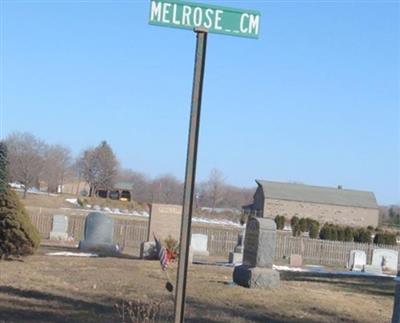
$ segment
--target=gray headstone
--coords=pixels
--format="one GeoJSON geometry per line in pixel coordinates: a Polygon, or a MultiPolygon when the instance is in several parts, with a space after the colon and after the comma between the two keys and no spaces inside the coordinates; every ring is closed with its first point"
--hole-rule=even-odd
{"type": "Polygon", "coordinates": [[[104,214],[96,212],[91,212],[86,218],[85,223],[84,236],[84,240],[80,241],[79,246],[80,250],[95,252],[99,254],[104,254],[111,255],[119,253],[119,246],[113,243],[114,222],[112,218],[104,214]]]}
{"type": "Polygon", "coordinates": [[[245,234],[245,228],[243,232],[242,230],[238,235],[238,239],[236,247],[234,248],[234,252],[237,253],[243,253],[244,246],[245,234]]]}
{"type": "Polygon", "coordinates": [[[239,231],[237,242],[237,244],[232,252],[229,253],[229,263],[231,264],[235,264],[242,263],[243,261],[244,240],[245,238],[245,230],[240,232],[239,231]]]}
{"type": "Polygon", "coordinates": [[[272,268],[275,253],[276,235],[276,225],[273,220],[261,218],[251,218],[247,223],[244,246],[243,264],[252,267],[272,268]]]}
{"type": "Polygon", "coordinates": [[[64,215],[54,215],[53,218],[52,230],[50,233],[50,239],[65,240],[69,239],[68,238],[68,217],[64,215]]]}
{"type": "Polygon", "coordinates": [[[106,215],[101,213],[93,212],[88,215],[85,222],[84,240],[95,243],[101,243],[112,244],[113,240],[114,222],[112,218],[106,215]]]}
{"type": "Polygon", "coordinates": [[[272,269],[275,252],[276,238],[276,225],[273,220],[265,218],[259,218],[251,217],[247,223],[245,237],[243,259],[243,265],[237,266],[234,268],[233,277],[234,282],[242,286],[252,288],[275,288],[279,286],[280,277],[279,272],[272,269]]]}

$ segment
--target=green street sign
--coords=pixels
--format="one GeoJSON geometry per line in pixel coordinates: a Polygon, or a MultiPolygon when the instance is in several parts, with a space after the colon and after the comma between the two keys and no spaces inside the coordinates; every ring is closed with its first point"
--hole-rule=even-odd
{"type": "Polygon", "coordinates": [[[150,11],[149,24],[170,27],[186,29],[205,28],[208,32],[250,38],[258,38],[260,27],[260,12],[251,10],[236,9],[200,3],[194,3],[176,0],[151,0],[150,11]]]}

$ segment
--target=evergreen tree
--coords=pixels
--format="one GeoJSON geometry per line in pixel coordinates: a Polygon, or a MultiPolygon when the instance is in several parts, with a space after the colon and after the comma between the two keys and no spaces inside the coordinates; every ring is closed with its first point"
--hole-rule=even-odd
{"type": "Polygon", "coordinates": [[[275,217],[275,221],[277,228],[277,230],[282,230],[284,229],[285,221],[285,217],[280,215],[278,215],[275,217]]]}
{"type": "Polygon", "coordinates": [[[308,222],[306,218],[301,218],[299,221],[299,227],[302,233],[303,232],[307,232],[308,230],[308,222]]]}
{"type": "Polygon", "coordinates": [[[346,241],[350,242],[354,241],[354,236],[353,229],[350,227],[346,227],[344,230],[344,241],[346,241]]]}
{"type": "Polygon", "coordinates": [[[318,238],[319,228],[319,223],[317,221],[313,221],[310,223],[309,230],[309,236],[311,239],[315,239],[318,238]]]}
{"type": "Polygon", "coordinates": [[[293,216],[291,219],[291,222],[292,234],[294,237],[299,236],[300,236],[301,232],[299,224],[299,218],[297,216],[293,216]]]}
{"type": "Polygon", "coordinates": [[[4,143],[0,143],[0,181],[4,184],[0,186],[0,259],[4,258],[8,258],[13,255],[20,256],[31,254],[36,250],[40,242],[40,237],[38,232],[31,222],[30,218],[15,192],[6,186],[8,176],[7,163],[7,150],[4,143]]]}
{"type": "Polygon", "coordinates": [[[5,191],[8,181],[8,170],[7,151],[7,147],[4,142],[0,142],[0,193],[5,191]]]}

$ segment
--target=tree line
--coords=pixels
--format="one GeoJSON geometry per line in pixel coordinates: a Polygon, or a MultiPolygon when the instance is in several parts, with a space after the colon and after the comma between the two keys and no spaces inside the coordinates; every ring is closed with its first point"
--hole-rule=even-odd
{"type": "MultiPolygon", "coordinates": [[[[157,203],[182,204],[183,182],[172,174],[163,174],[153,178],[143,173],[121,166],[115,153],[110,145],[105,141],[100,142],[97,146],[87,148],[77,156],[73,156],[70,148],[62,145],[51,145],[30,133],[15,132],[9,135],[4,141],[8,148],[9,162],[9,181],[22,184],[25,197],[28,190],[32,188],[40,188],[44,182],[48,193],[62,193],[63,185],[73,180],[81,180],[86,182],[89,187],[88,196],[94,196],[98,189],[112,190],[117,182],[130,183],[134,201],[145,203],[157,203]]],[[[243,205],[251,202],[255,189],[238,187],[227,183],[221,170],[213,169],[207,179],[196,184],[195,207],[208,207],[212,209],[221,208],[239,208],[243,205]]]]}

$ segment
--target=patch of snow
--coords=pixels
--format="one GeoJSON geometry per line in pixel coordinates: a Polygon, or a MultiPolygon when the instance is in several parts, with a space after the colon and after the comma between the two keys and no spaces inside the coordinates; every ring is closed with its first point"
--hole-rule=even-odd
{"type": "Polygon", "coordinates": [[[199,208],[203,211],[210,212],[221,213],[228,212],[236,214],[240,214],[241,212],[240,210],[233,208],[216,208],[204,207],[199,208]]]}
{"type": "Polygon", "coordinates": [[[302,269],[304,268],[295,267],[283,266],[273,265],[273,269],[281,271],[285,271],[298,272],[310,272],[313,270],[302,269]]]}
{"type": "Polygon", "coordinates": [[[86,253],[64,252],[51,252],[53,253],[48,253],[45,255],[52,256],[65,256],[70,257],[68,256],[75,257],[98,257],[98,255],[96,254],[90,253],[86,253]]]}
{"type": "Polygon", "coordinates": [[[212,219],[200,217],[193,217],[193,221],[202,223],[211,224],[224,225],[237,227],[242,228],[246,227],[244,226],[243,226],[238,223],[228,220],[224,220],[212,219]]]}
{"type": "Polygon", "coordinates": [[[11,182],[13,183],[8,183],[11,188],[18,189],[22,189],[25,187],[23,186],[25,185],[21,184],[15,182],[11,182]]]}
{"type": "Polygon", "coordinates": [[[105,212],[111,213],[111,209],[108,207],[104,207],[101,209],[105,212]]]}
{"type": "Polygon", "coordinates": [[[93,209],[98,211],[102,209],[101,208],[99,205],[95,205],[94,204],[93,209]]]}
{"type": "Polygon", "coordinates": [[[133,210],[133,211],[129,213],[131,215],[141,217],[149,217],[149,214],[147,212],[143,211],[139,211],[133,210]]]}
{"type": "Polygon", "coordinates": [[[77,198],[68,198],[64,200],[69,203],[74,205],[79,206],[78,201],[77,203],[77,198]]]}
{"type": "Polygon", "coordinates": [[[338,271],[328,270],[325,268],[321,266],[305,266],[309,268],[290,267],[288,266],[283,266],[273,265],[273,269],[281,271],[302,272],[316,273],[323,274],[345,275],[350,276],[370,276],[391,277],[396,277],[396,275],[382,274],[369,273],[365,272],[351,271],[338,271]]]}

